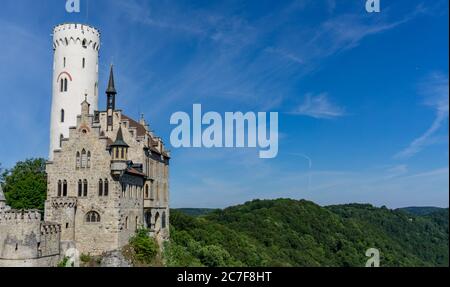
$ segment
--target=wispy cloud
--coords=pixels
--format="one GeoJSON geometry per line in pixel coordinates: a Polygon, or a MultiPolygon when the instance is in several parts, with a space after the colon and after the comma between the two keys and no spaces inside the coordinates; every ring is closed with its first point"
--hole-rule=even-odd
{"type": "Polygon", "coordinates": [[[423,82],[419,86],[419,93],[425,97],[424,105],[425,105],[434,109],[436,113],[436,117],[431,125],[422,135],[411,142],[409,146],[394,156],[399,159],[406,158],[413,156],[424,149],[426,146],[435,142],[434,137],[437,132],[438,132],[448,119],[449,113],[449,86],[448,75],[444,75],[440,73],[434,73],[423,82]]]}
{"type": "Polygon", "coordinates": [[[319,119],[331,119],[341,117],[345,115],[345,109],[334,104],[328,99],[328,93],[323,93],[316,95],[310,94],[305,95],[305,101],[293,111],[290,114],[307,116],[319,119]]]}
{"type": "MultiPolygon", "coordinates": [[[[325,20],[317,28],[310,31],[307,29],[298,27],[299,35],[295,37],[289,35],[284,39],[280,39],[278,46],[270,47],[271,51],[275,52],[280,56],[290,60],[295,63],[307,64],[317,66],[323,59],[353,48],[359,46],[362,41],[370,36],[376,35],[393,29],[412,20],[421,13],[424,13],[424,9],[420,4],[410,13],[399,19],[390,19],[390,12],[387,8],[380,17],[368,17],[361,13],[351,13],[339,15],[325,20]]],[[[330,13],[335,9],[335,1],[328,1],[327,4],[330,13]]],[[[308,71],[312,68],[309,67],[308,71]]]]}
{"type": "Polygon", "coordinates": [[[409,170],[407,165],[405,164],[401,164],[399,165],[393,166],[388,168],[387,171],[387,176],[384,178],[389,179],[393,178],[407,174],[409,170]]]}

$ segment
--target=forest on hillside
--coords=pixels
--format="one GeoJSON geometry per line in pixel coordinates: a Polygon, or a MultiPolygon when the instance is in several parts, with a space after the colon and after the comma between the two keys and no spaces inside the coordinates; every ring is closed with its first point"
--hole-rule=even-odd
{"type": "Polygon", "coordinates": [[[353,204],[322,207],[312,202],[301,200],[279,199],[277,200],[257,200],[222,210],[210,211],[203,215],[194,217],[177,210],[171,211],[171,241],[166,244],[165,255],[168,266],[316,266],[363,267],[368,259],[365,254],[367,249],[374,248],[380,250],[381,266],[449,266],[448,247],[448,209],[438,209],[434,212],[418,215],[402,210],[392,210],[385,208],[377,208],[370,205],[353,204]]]}

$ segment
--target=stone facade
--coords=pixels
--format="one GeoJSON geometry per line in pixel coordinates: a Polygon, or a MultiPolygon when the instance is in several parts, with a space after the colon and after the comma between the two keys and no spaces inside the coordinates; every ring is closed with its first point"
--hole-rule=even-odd
{"type": "MultiPolygon", "coordinates": [[[[78,249],[80,253],[95,255],[116,250],[126,245],[137,229],[141,227],[149,228],[151,235],[163,240],[169,237],[168,224],[169,214],[168,199],[168,167],[170,158],[161,140],[153,135],[143,119],[138,122],[124,115],[121,111],[110,105],[106,111],[95,111],[91,114],[89,103],[85,100],[81,105],[81,112],[77,119],[77,125],[69,129],[69,137],[62,140],[61,148],[54,151],[53,160],[47,163],[48,196],[45,207],[45,220],[61,224],[61,240],[78,249]]],[[[111,68],[109,88],[114,88],[113,72],[111,68]]]]}
{"type": "MultiPolygon", "coordinates": [[[[80,254],[100,255],[105,254],[113,254],[127,244],[138,228],[144,227],[149,230],[149,234],[160,242],[169,238],[169,166],[170,156],[161,139],[153,134],[143,117],[138,121],[134,120],[115,107],[117,93],[115,87],[112,66],[106,95],[107,103],[105,111],[92,110],[88,99],[93,99],[96,108],[97,95],[85,95],[84,100],[79,103],[79,114],[76,118],[76,124],[60,135],[58,144],[52,141],[50,159],[46,164],[47,182],[47,199],[45,203],[44,221],[39,211],[21,211],[11,210],[6,204],[6,200],[0,186],[0,266],[55,266],[64,256],[67,249],[76,248],[80,254]]],[[[58,118],[59,110],[52,108],[52,127],[58,118]]],[[[65,117],[59,117],[61,121],[67,121],[68,112],[65,117]]],[[[92,72],[94,83],[98,75],[92,72]]],[[[85,27],[74,25],[76,29],[85,27]]],[[[70,104],[70,111],[75,108],[70,104]]],[[[93,59],[98,56],[94,52],[93,59]]]]}

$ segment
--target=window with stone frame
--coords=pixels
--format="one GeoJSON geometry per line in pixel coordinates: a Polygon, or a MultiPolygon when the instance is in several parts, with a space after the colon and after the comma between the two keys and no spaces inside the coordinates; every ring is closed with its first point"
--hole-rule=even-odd
{"type": "Polygon", "coordinates": [[[101,219],[99,213],[95,211],[91,211],[87,213],[85,217],[85,221],[88,223],[99,223],[101,219]]]}
{"type": "Polygon", "coordinates": [[[76,155],[76,167],[78,170],[81,166],[81,157],[80,152],[77,152],[76,155]]]}
{"type": "Polygon", "coordinates": [[[62,196],[62,181],[60,180],[58,181],[57,190],[57,196],[60,197],[62,196]]]}
{"type": "Polygon", "coordinates": [[[67,197],[68,193],[67,185],[67,181],[65,179],[63,182],[63,192],[62,196],[65,197],[67,197]]]}
{"type": "Polygon", "coordinates": [[[85,149],[83,149],[81,153],[81,168],[86,168],[87,166],[87,153],[85,149]]]}
{"type": "Polygon", "coordinates": [[[99,196],[103,196],[103,181],[104,180],[100,179],[98,185],[98,194],[99,196]]]}
{"type": "Polygon", "coordinates": [[[87,168],[90,168],[91,166],[91,153],[89,150],[87,153],[87,168]]]}
{"type": "Polygon", "coordinates": [[[82,197],[83,195],[83,184],[81,178],[78,182],[78,197],[82,197]]]}
{"type": "Polygon", "coordinates": [[[108,179],[105,179],[104,182],[104,189],[103,196],[108,196],[109,194],[109,183],[108,179]]]}
{"type": "Polygon", "coordinates": [[[86,197],[87,197],[88,193],[88,182],[85,178],[84,180],[83,183],[83,196],[86,197]]]}

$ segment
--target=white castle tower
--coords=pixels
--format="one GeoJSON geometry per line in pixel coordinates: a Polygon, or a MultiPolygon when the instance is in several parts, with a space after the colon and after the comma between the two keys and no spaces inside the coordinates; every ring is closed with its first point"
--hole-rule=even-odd
{"type": "Polygon", "coordinates": [[[87,100],[90,104],[92,110],[98,110],[98,57],[100,46],[100,32],[96,29],[90,26],[81,24],[62,24],[54,27],[53,38],[54,59],[53,70],[53,82],[50,137],[50,142],[49,159],[53,160],[53,151],[59,149],[63,139],[69,137],[69,128],[76,125],[76,118],[79,113],[80,105],[87,96],[87,100]]]}

